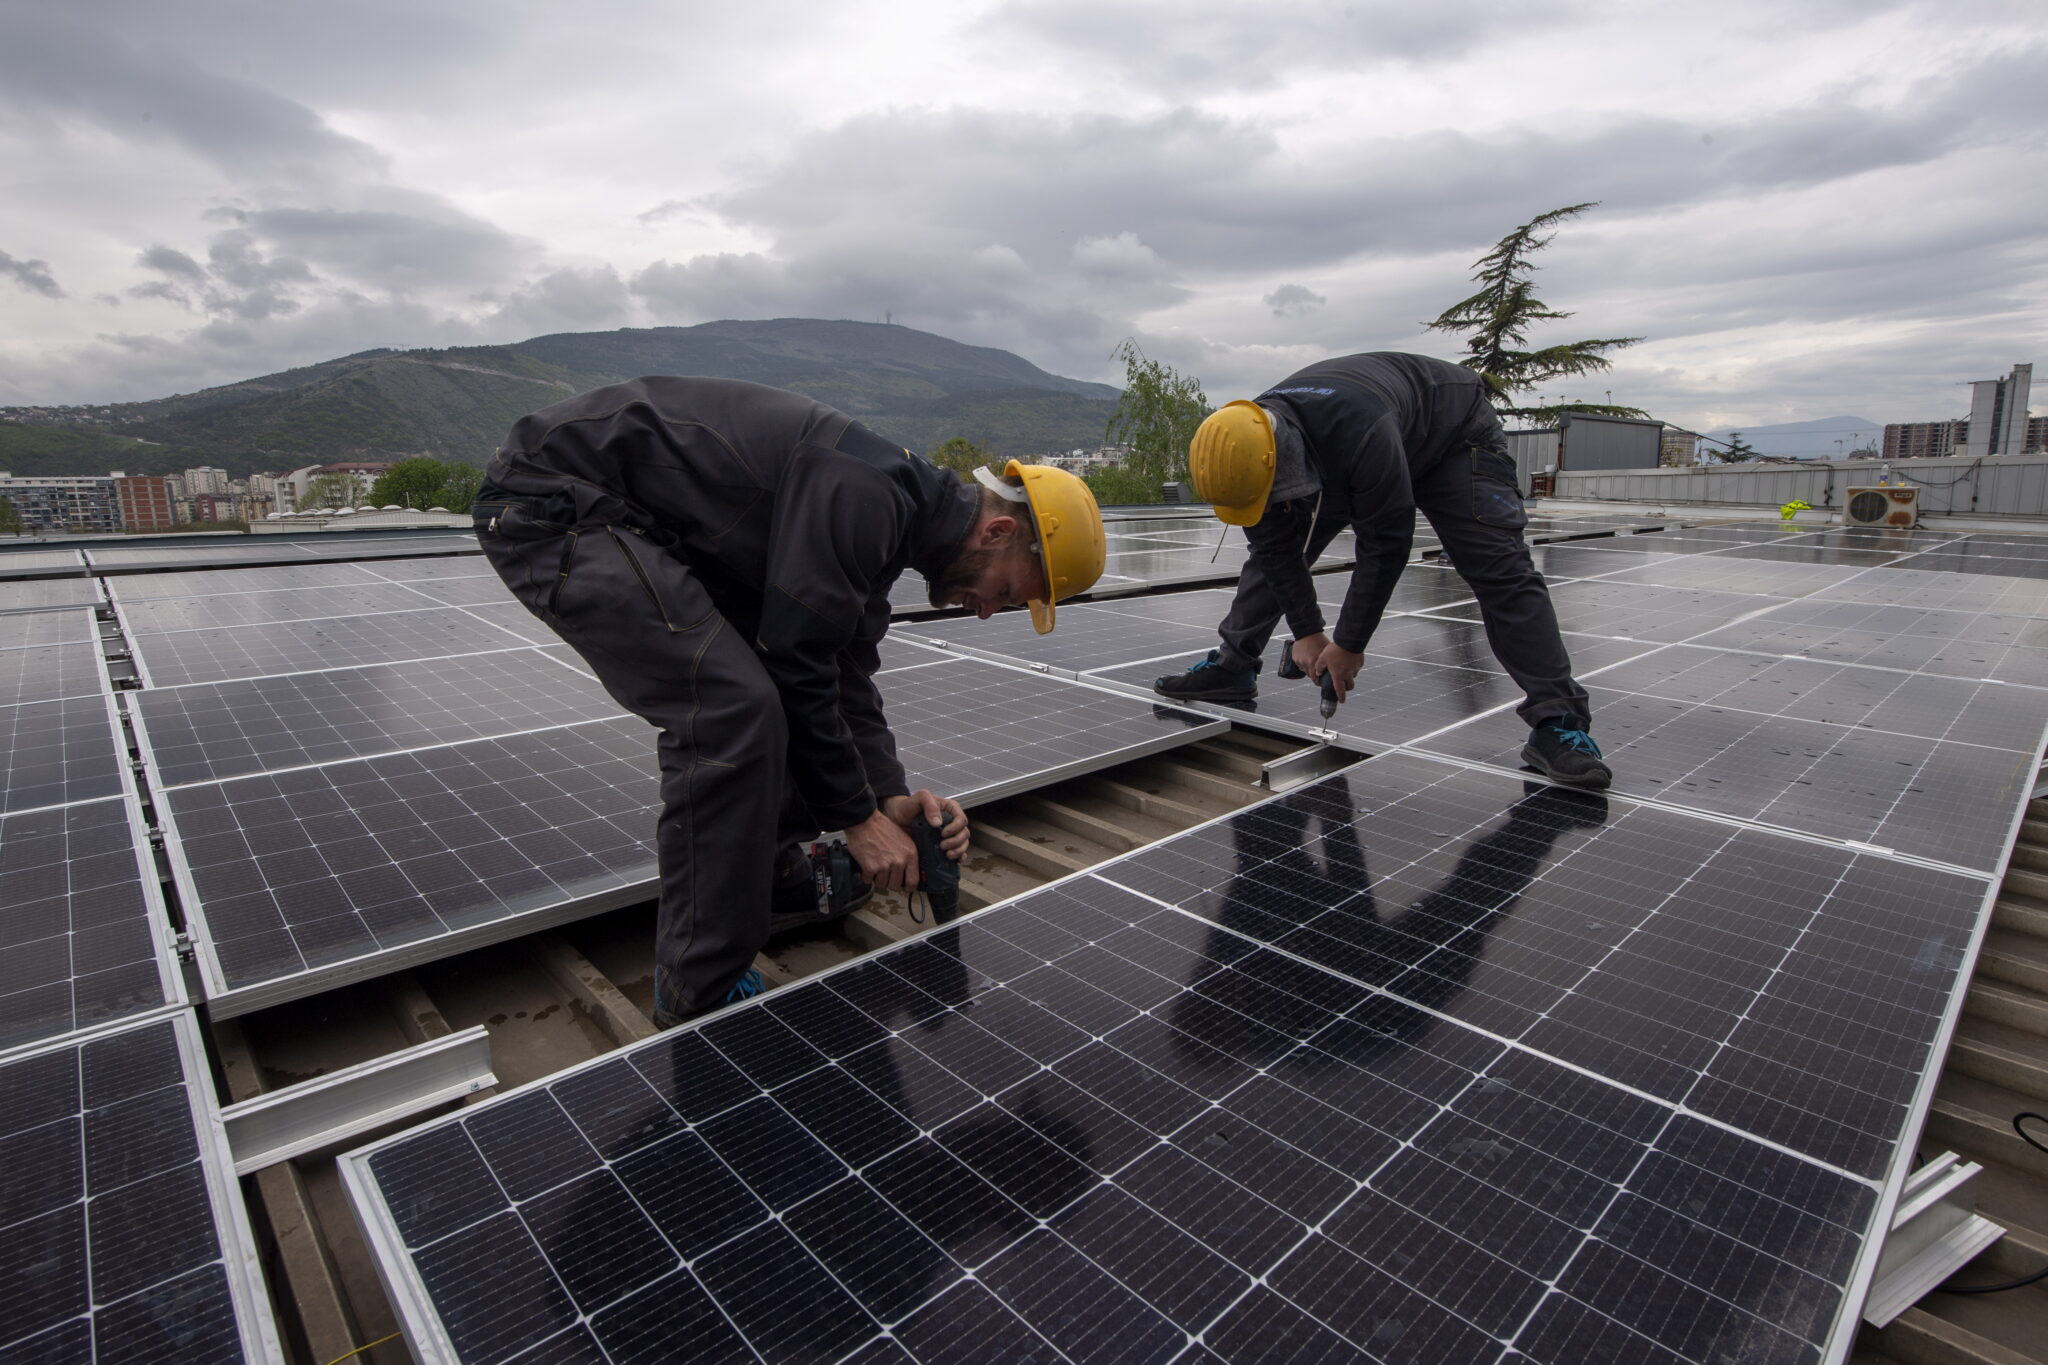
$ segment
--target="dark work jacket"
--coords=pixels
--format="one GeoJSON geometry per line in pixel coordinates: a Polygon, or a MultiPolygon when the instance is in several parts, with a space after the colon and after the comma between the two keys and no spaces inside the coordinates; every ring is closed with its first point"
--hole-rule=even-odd
{"type": "Polygon", "coordinates": [[[1314,495],[1269,507],[1259,523],[1245,529],[1251,557],[1272,586],[1296,638],[1316,634],[1325,627],[1303,551],[1312,515],[1350,523],[1356,534],[1356,565],[1332,641],[1348,651],[1362,652],[1378,624],[1411,551],[1416,504],[1411,485],[1448,454],[1468,446],[1490,426],[1497,431],[1482,379],[1463,367],[1424,356],[1393,352],[1352,355],[1316,362],[1258,395],[1256,402],[1295,422],[1323,487],[1319,515],[1314,495]]]}
{"type": "Polygon", "coordinates": [[[512,495],[545,495],[569,484],[583,519],[636,525],[688,562],[725,618],[751,639],[780,696],[788,723],[790,767],[803,798],[824,828],[848,828],[871,815],[879,799],[908,790],[872,679],[890,617],[889,589],[908,566],[935,581],[957,557],[979,509],[978,492],[835,410],[801,395],[744,381],[685,377],[649,377],[593,390],[520,419],[490,468],[490,481],[512,495]]]}

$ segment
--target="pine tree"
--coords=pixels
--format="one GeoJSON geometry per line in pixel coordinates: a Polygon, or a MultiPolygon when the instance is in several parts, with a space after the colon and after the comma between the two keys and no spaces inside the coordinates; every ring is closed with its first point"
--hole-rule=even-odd
{"type": "Polygon", "coordinates": [[[1550,424],[1563,412],[1638,418],[1646,415],[1641,409],[1608,403],[1554,402],[1522,407],[1512,402],[1515,393],[1536,390],[1557,380],[1582,376],[1612,368],[1604,352],[1638,343],[1641,337],[1591,339],[1527,350],[1527,332],[1533,323],[1571,318],[1571,313],[1552,309],[1534,294],[1531,257],[1554,240],[1544,230],[1597,204],[1595,200],[1544,212],[1508,234],[1475,263],[1472,278],[1483,287],[1425,325],[1427,329],[1466,334],[1467,355],[1460,363],[1485,378],[1499,413],[1550,424]]]}

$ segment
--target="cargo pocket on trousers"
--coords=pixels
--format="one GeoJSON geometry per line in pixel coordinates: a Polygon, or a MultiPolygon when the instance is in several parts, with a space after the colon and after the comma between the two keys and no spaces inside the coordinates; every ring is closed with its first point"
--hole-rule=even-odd
{"type": "Polygon", "coordinates": [[[1513,460],[1504,453],[1483,447],[1473,447],[1470,453],[1472,464],[1472,516],[1482,524],[1504,530],[1520,530],[1527,526],[1527,514],[1516,482],[1513,460]]]}
{"type": "Polygon", "coordinates": [[[710,612],[708,606],[694,614],[685,609],[686,604],[671,601],[673,594],[665,594],[656,580],[665,576],[661,552],[648,544],[642,536],[630,530],[608,525],[605,529],[642,589],[654,611],[671,633],[682,633],[700,624],[710,612]],[[657,561],[651,565],[644,556],[651,556],[657,561]]]}

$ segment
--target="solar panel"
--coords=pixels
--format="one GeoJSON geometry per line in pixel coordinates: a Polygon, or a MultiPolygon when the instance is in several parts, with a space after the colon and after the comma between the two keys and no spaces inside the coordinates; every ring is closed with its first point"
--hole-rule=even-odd
{"type": "Polygon", "coordinates": [[[104,659],[98,646],[85,643],[0,649],[0,706],[103,693],[107,687],[104,659]]]}
{"type": "Polygon", "coordinates": [[[57,578],[0,582],[0,614],[41,611],[74,606],[96,606],[101,600],[99,581],[85,578],[57,578]]]}
{"type": "Polygon", "coordinates": [[[2048,579],[2048,561],[2028,557],[1979,555],[1968,553],[1966,546],[1954,552],[1943,549],[1930,551],[1901,561],[1901,567],[1909,567],[1915,570],[2037,579],[2048,579]]]}
{"type": "MultiPolygon", "coordinates": [[[[228,1015],[651,896],[658,789],[652,728],[619,712],[581,672],[521,651],[408,667],[321,672],[213,687],[152,690],[140,698],[140,728],[157,775],[167,844],[199,949],[211,1010],[228,1015]],[[533,722],[580,711],[613,718],[536,729],[533,722]]],[[[1207,717],[985,662],[935,655],[935,666],[898,668],[879,675],[884,706],[912,785],[977,802],[1192,741],[1225,728],[1207,717]]]]}
{"type": "Polygon", "coordinates": [[[267,1361],[284,1359],[256,1265],[254,1245],[210,1092],[203,1050],[190,1014],[182,1014],[81,1040],[71,1039],[0,1063],[0,1145],[10,1174],[0,1205],[9,1226],[0,1241],[0,1356],[20,1361],[267,1361]]]}
{"type": "Polygon", "coordinates": [[[359,566],[363,572],[388,581],[399,582],[416,582],[430,579],[497,576],[486,558],[480,554],[424,559],[381,560],[359,566]]]}
{"type": "Polygon", "coordinates": [[[84,560],[76,549],[61,550],[13,550],[0,552],[0,578],[40,577],[67,574],[76,575],[84,573],[84,560]]]}
{"type": "MultiPolygon", "coordinates": [[[[1563,631],[1664,642],[1681,640],[1781,603],[1785,599],[1755,594],[1617,581],[1611,578],[1558,583],[1549,593],[1563,631]]],[[[1476,621],[1482,618],[1477,602],[1433,609],[1433,614],[1453,619],[1476,621]]]]}
{"type": "Polygon", "coordinates": [[[117,795],[126,790],[123,774],[127,754],[117,739],[118,727],[109,694],[89,694],[57,700],[0,707],[0,814],[117,795]]]}
{"type": "Polygon", "coordinates": [[[1396,755],[952,926],[348,1155],[342,1168],[415,1349],[427,1360],[499,1360],[524,1347],[567,1359],[577,1350],[860,1360],[1809,1360],[1848,1334],[1912,1089],[1906,1073],[1928,1060],[1987,882],[1396,755]],[[1912,987],[1881,1008],[1860,993],[1896,979],[1912,987]]]}
{"type": "Polygon", "coordinates": [[[2048,583],[2035,579],[1969,575],[1901,568],[1879,568],[1814,592],[1814,598],[2024,616],[2048,617],[2048,583]]]}
{"type": "MultiPolygon", "coordinates": [[[[2026,799],[2040,764],[2048,693],[1952,680],[1743,655],[1673,649],[1619,666],[1589,683],[1595,734],[1614,773],[1614,790],[1693,809],[1878,847],[1989,873],[2004,854],[2015,804],[2026,799]],[[1950,706],[1996,707],[1994,723],[1964,722],[1950,706]],[[1798,689],[1818,673],[1825,691],[1811,697],[1798,689]],[[1973,736],[1969,742],[1943,737],[1955,729],[1973,736]]],[[[1477,721],[1430,737],[1423,746],[1436,752],[1512,768],[1520,765],[1521,736],[1495,722],[1477,721]]]]}
{"type": "Polygon", "coordinates": [[[145,690],[132,698],[144,753],[157,788],[510,734],[621,715],[620,710],[589,675],[528,649],[458,657],[145,690]]]}
{"type": "Polygon", "coordinates": [[[502,937],[515,919],[520,933],[644,897],[651,878],[657,787],[651,730],[638,720],[613,720],[172,788],[160,795],[159,810],[213,1013],[224,1016],[502,937]]]}
{"type": "Polygon", "coordinates": [[[0,649],[16,649],[32,647],[96,642],[99,637],[95,612],[91,608],[80,607],[18,612],[7,615],[4,625],[4,635],[0,635],[0,649]]]}
{"type": "Polygon", "coordinates": [[[1784,605],[1742,623],[1699,636],[1695,643],[1972,678],[1996,678],[2013,683],[2048,686],[2048,624],[2034,618],[1910,607],[1808,599],[1784,605]]]}
{"type": "Polygon", "coordinates": [[[379,582],[366,568],[351,564],[310,563],[256,568],[187,570],[131,574],[109,579],[113,595],[119,602],[132,603],[172,598],[369,585],[379,582]]]}
{"type": "MultiPolygon", "coordinates": [[[[182,988],[168,948],[168,924],[137,808],[126,795],[0,816],[0,998],[0,1052],[152,1011],[183,1000],[182,988]]],[[[0,1308],[0,1338],[5,1336],[7,1313],[0,1308]]]]}
{"type": "MultiPolygon", "coordinates": [[[[132,641],[144,681],[153,688],[293,672],[475,654],[517,648],[538,642],[488,623],[478,615],[456,608],[431,608],[366,616],[188,630],[138,635],[132,641]]],[[[554,641],[536,622],[530,634],[554,641]]]]}
{"type": "Polygon", "coordinates": [[[460,576],[408,581],[405,587],[437,603],[454,606],[474,606],[517,603],[509,588],[494,573],[480,576],[460,576]]]}
{"type": "Polygon", "coordinates": [[[122,619],[130,635],[342,617],[353,617],[421,609],[433,604],[429,597],[400,584],[366,584],[251,591],[131,602],[123,600],[118,585],[115,591],[122,619]]]}
{"type": "Polygon", "coordinates": [[[1780,597],[1802,597],[1854,577],[1863,570],[1849,566],[1783,562],[1738,558],[1734,551],[1724,550],[1702,555],[1660,557],[1648,563],[1623,570],[1603,578],[1604,582],[1647,584],[1685,589],[1710,589],[1722,592],[1774,595],[1780,597]]]}

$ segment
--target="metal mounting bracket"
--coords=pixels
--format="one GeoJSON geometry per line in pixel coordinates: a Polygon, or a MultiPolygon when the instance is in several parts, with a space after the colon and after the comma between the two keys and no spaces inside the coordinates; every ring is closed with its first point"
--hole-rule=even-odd
{"type": "Polygon", "coordinates": [[[221,1111],[238,1176],[310,1152],[332,1147],[421,1111],[495,1085],[486,1028],[477,1026],[225,1107],[221,1111]]]}
{"type": "Polygon", "coordinates": [[[1968,1184],[1983,1169],[1975,1162],[1964,1162],[1953,1153],[1943,1153],[1908,1176],[1880,1254],[1872,1289],[1864,1305],[1863,1319],[1874,1327],[1885,1326],[2004,1234],[2005,1229],[1976,1213],[1968,1184]]]}
{"type": "Polygon", "coordinates": [[[1259,786],[1276,793],[1284,792],[1316,780],[1360,760],[1363,755],[1337,747],[1326,740],[1315,745],[1274,759],[1262,766],[1259,786]]]}

